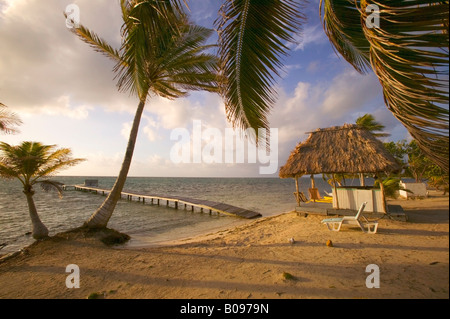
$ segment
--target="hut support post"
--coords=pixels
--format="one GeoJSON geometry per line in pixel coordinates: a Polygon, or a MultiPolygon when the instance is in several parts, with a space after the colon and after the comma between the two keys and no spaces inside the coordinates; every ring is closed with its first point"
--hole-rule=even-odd
{"type": "Polygon", "coordinates": [[[296,198],[298,206],[299,208],[301,205],[300,196],[299,187],[298,176],[295,177],[296,189],[296,198]]]}
{"type": "Polygon", "coordinates": [[[365,185],[366,187],[365,182],[365,178],[364,173],[359,173],[360,182],[360,186],[364,187],[365,185]]]}
{"type": "Polygon", "coordinates": [[[312,188],[316,188],[316,185],[313,173],[310,178],[311,178],[311,186],[312,188]]]}
{"type": "Polygon", "coordinates": [[[387,205],[386,203],[385,190],[382,178],[378,176],[378,180],[380,185],[381,196],[382,200],[382,209],[384,214],[388,214],[387,205]]]}
{"type": "Polygon", "coordinates": [[[336,209],[340,209],[339,205],[339,201],[337,189],[336,176],[335,174],[332,175],[333,179],[334,189],[335,193],[336,203],[336,209]]]}

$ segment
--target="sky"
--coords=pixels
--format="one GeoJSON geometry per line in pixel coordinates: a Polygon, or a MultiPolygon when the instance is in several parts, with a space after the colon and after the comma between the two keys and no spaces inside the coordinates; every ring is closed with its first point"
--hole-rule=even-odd
{"type": "MultiPolygon", "coordinates": [[[[113,71],[114,63],[82,42],[67,28],[64,13],[68,5],[76,4],[80,10],[80,21],[116,48],[120,47],[121,14],[118,0],[0,0],[0,101],[22,118],[20,133],[15,135],[1,135],[0,140],[15,145],[25,141],[35,141],[72,149],[74,157],[87,159],[82,163],[59,174],[74,176],[116,176],[120,169],[138,100],[127,93],[118,93],[113,71]]],[[[276,84],[278,99],[269,117],[271,130],[276,131],[270,154],[259,150],[255,156],[253,146],[244,144],[244,160],[238,161],[233,152],[239,152],[239,148],[227,145],[226,137],[232,126],[226,120],[224,104],[218,95],[204,92],[192,92],[188,97],[171,101],[156,97],[149,99],[144,113],[129,176],[162,177],[277,177],[279,167],[284,165],[295,146],[307,138],[307,133],[317,129],[354,123],[359,116],[370,113],[386,127],[386,131],[392,135],[384,141],[410,139],[406,130],[387,109],[384,103],[381,86],[373,73],[360,75],[342,58],[335,53],[323,30],[319,17],[319,0],[310,0],[303,12],[308,18],[301,35],[296,35],[297,44],[290,44],[291,52],[283,61],[285,65],[276,84]],[[227,162],[227,151],[233,159],[227,162]]],[[[222,0],[189,0],[190,13],[194,22],[212,28],[222,0]]]]}

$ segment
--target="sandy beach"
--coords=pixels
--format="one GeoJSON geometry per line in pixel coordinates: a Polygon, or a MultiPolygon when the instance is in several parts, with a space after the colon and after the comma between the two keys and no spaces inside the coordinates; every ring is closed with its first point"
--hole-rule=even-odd
{"type": "Polygon", "coordinates": [[[108,247],[95,238],[86,237],[79,233],[58,235],[52,239],[34,244],[15,257],[0,263],[0,298],[86,298],[94,292],[105,298],[147,299],[279,299],[366,298],[370,299],[387,298],[405,298],[434,299],[449,298],[449,197],[432,191],[429,198],[421,200],[390,200],[390,204],[401,205],[410,219],[406,222],[384,218],[379,221],[378,234],[365,234],[358,228],[344,228],[339,232],[332,232],[320,223],[324,216],[310,215],[305,218],[292,212],[256,220],[244,225],[159,247],[133,249],[108,247]],[[80,289],[70,289],[66,288],[66,267],[70,264],[77,264],[80,270],[80,289]],[[380,270],[380,288],[366,288],[366,266],[376,264],[380,270]],[[333,242],[332,248],[325,245],[329,239],[333,242]],[[294,245],[289,242],[290,238],[296,239],[294,245]]]}

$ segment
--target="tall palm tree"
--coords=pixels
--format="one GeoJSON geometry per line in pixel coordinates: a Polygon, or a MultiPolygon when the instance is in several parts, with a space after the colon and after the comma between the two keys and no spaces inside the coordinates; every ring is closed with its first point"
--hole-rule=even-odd
{"type": "MultiPolygon", "coordinates": [[[[448,84],[449,42],[448,31],[449,9],[448,1],[425,0],[320,0],[320,12],[326,34],[335,48],[358,72],[363,73],[373,70],[378,77],[383,89],[386,106],[408,130],[423,151],[448,173],[449,167],[449,135],[448,84]],[[372,12],[365,12],[369,4],[377,5],[380,10],[380,27],[371,28],[366,22],[371,19],[372,12]]],[[[291,41],[290,34],[298,30],[302,21],[301,4],[307,1],[295,0],[290,1],[276,0],[225,0],[216,23],[219,33],[221,70],[228,82],[221,84],[221,93],[225,98],[228,116],[237,126],[258,128],[267,126],[267,115],[273,105],[275,97],[273,86],[274,78],[282,64],[281,57],[287,53],[285,41],[291,41]]]]}
{"type": "Polygon", "coordinates": [[[74,29],[76,35],[96,50],[102,53],[116,62],[115,72],[118,79],[118,88],[122,91],[129,91],[136,95],[139,101],[132,127],[126,152],[120,172],[110,193],[102,205],[89,219],[85,224],[91,228],[102,228],[106,227],[119,199],[125,183],[131,163],[139,128],[141,117],[148,98],[155,95],[171,99],[187,96],[188,90],[200,90],[217,91],[217,58],[213,55],[204,52],[212,47],[204,44],[213,31],[202,27],[190,24],[178,1],[160,0],[120,0],[123,22],[122,31],[122,47],[118,50],[113,48],[98,36],[83,26],[74,29]]]}
{"type": "Polygon", "coordinates": [[[385,126],[378,122],[372,114],[365,114],[357,119],[356,122],[357,125],[367,130],[373,134],[374,136],[379,138],[382,137],[387,137],[391,135],[389,133],[385,133],[381,132],[385,129],[385,126]]]}
{"type": "Polygon", "coordinates": [[[23,186],[23,192],[27,199],[30,217],[32,222],[32,236],[36,239],[42,239],[48,236],[48,229],[42,222],[39,217],[33,198],[34,192],[33,185],[40,184],[45,191],[53,189],[57,191],[61,198],[62,194],[61,184],[45,178],[54,174],[60,170],[80,163],[84,159],[73,159],[71,156],[71,150],[66,148],[56,149],[56,145],[45,145],[35,142],[24,142],[17,146],[12,146],[6,143],[0,143],[0,177],[11,179],[15,178],[19,179],[23,186]]]}
{"type": "MultiPolygon", "coordinates": [[[[376,120],[374,116],[370,114],[366,114],[356,119],[356,124],[362,128],[368,131],[373,135],[378,138],[383,137],[387,137],[391,135],[387,133],[382,133],[382,132],[385,128],[385,126],[378,122],[376,120]]],[[[361,186],[365,186],[365,177],[364,173],[359,173],[360,183],[361,186]]]]}
{"type": "Polygon", "coordinates": [[[6,105],[0,103],[0,132],[5,132],[3,133],[10,134],[16,133],[19,131],[13,127],[22,124],[22,122],[20,118],[14,113],[9,112],[7,109],[6,105]]]}

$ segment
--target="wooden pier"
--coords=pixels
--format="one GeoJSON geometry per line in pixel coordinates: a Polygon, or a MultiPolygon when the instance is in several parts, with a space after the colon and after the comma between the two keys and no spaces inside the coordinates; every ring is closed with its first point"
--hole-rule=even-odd
{"type": "MultiPolygon", "coordinates": [[[[121,192],[121,198],[125,198],[129,201],[135,200],[144,204],[147,203],[159,205],[159,206],[165,203],[167,207],[173,207],[169,205],[172,203],[174,208],[179,209],[184,205],[184,209],[188,209],[188,206],[193,212],[196,207],[202,212],[209,211],[209,214],[215,213],[222,214],[249,219],[257,218],[262,216],[261,214],[256,212],[226,204],[212,201],[195,199],[184,197],[176,197],[169,195],[150,195],[141,193],[121,192]]],[[[87,187],[83,185],[64,185],[63,190],[72,190],[89,192],[97,194],[106,195],[111,191],[95,187],[87,187]]]]}

